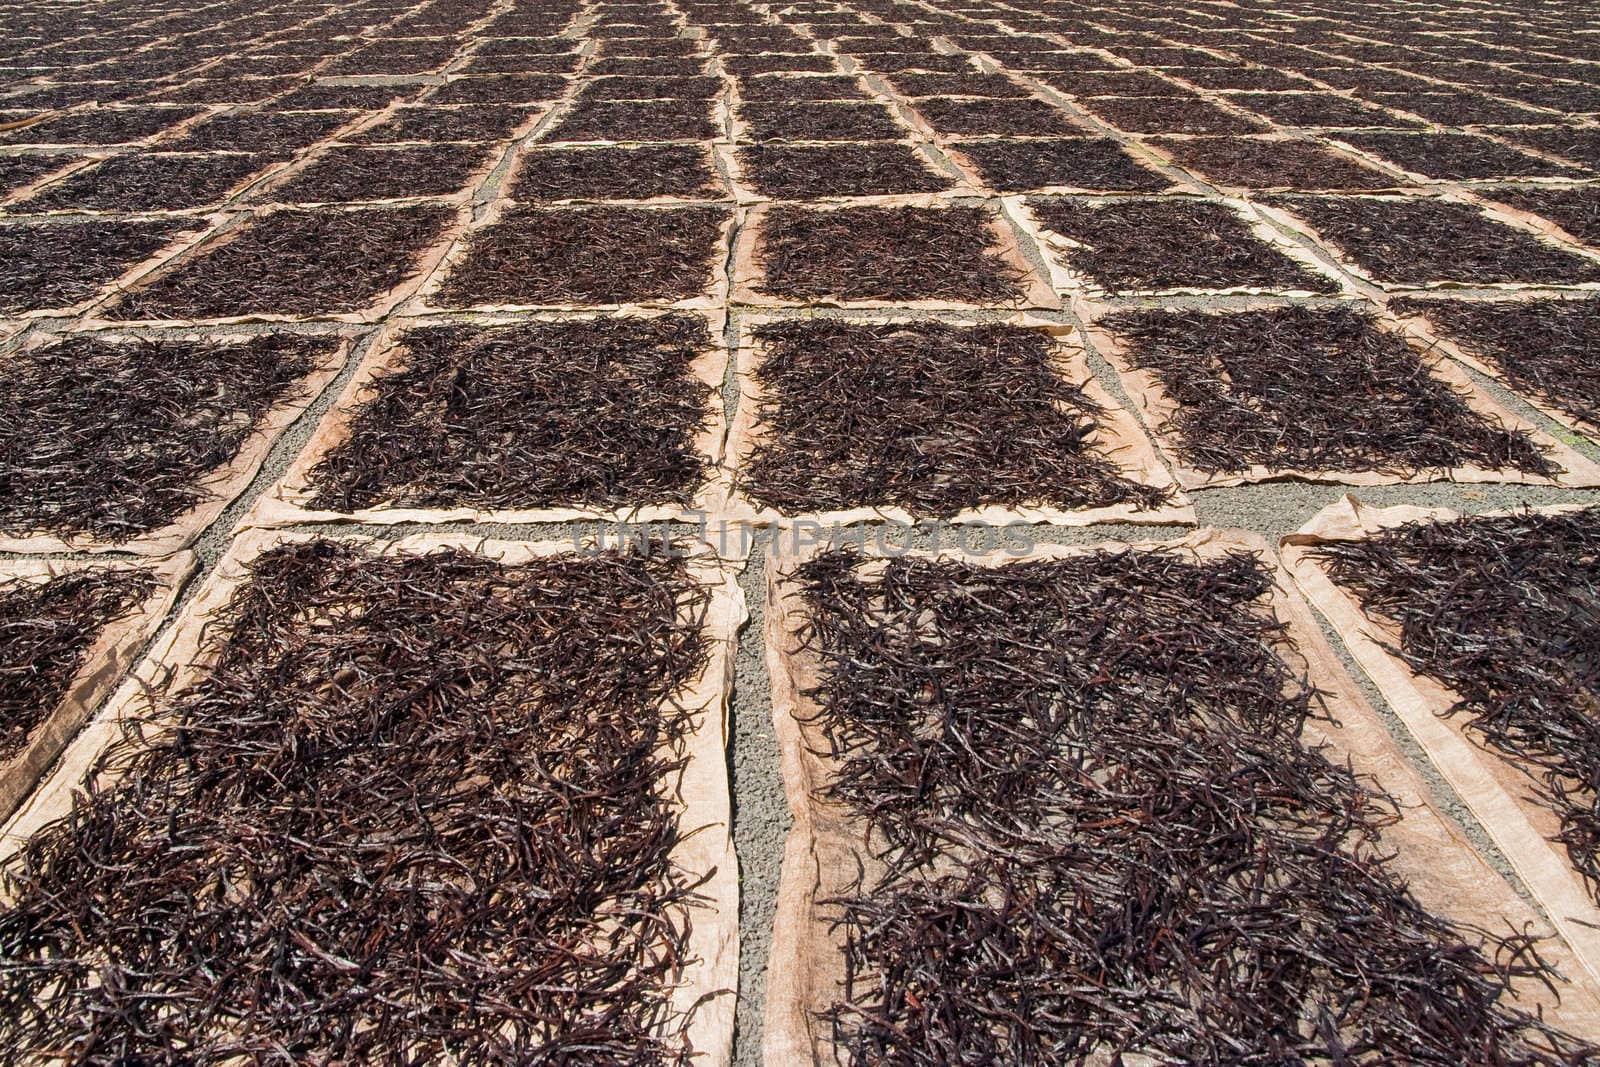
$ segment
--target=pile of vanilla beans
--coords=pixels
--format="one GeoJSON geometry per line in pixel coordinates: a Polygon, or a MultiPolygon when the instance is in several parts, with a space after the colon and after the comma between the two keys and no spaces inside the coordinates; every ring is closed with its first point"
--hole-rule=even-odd
{"type": "Polygon", "coordinates": [[[406,331],[402,365],[377,379],[352,419],[348,434],[311,470],[315,508],[348,511],[384,504],[438,508],[525,509],[560,505],[606,507],[690,502],[708,474],[708,461],[697,449],[697,438],[707,421],[712,388],[693,375],[691,365],[711,342],[704,318],[673,313],[655,318],[608,318],[484,328],[464,325],[406,331]]]}
{"type": "Polygon", "coordinates": [[[110,342],[79,336],[17,354],[10,359],[8,388],[0,401],[0,530],[15,535],[41,533],[122,542],[168,525],[209,497],[206,478],[233,460],[273,407],[299,395],[301,380],[335,344],[333,339],[270,334],[239,341],[214,343],[187,339],[110,342]]]}
{"type": "Polygon", "coordinates": [[[1398,335],[1381,329],[1370,314],[1352,308],[1283,307],[1226,313],[1199,310],[1126,312],[1101,321],[1126,342],[1126,362],[1155,375],[1175,406],[1160,424],[1187,465],[1206,472],[1245,472],[1254,466],[1309,471],[1373,471],[1401,476],[1471,466],[1549,476],[1560,470],[1528,434],[1472,409],[1453,386],[1433,376],[1423,358],[1398,335]]]}
{"type": "Polygon", "coordinates": [[[564,555],[513,565],[457,549],[385,555],[349,543],[306,541],[274,548],[249,565],[250,576],[209,630],[201,655],[215,662],[194,685],[165,697],[100,763],[69,814],[35,834],[5,868],[0,927],[0,1043],[19,1055],[62,1055],[86,1063],[203,1062],[286,1057],[324,1062],[611,1062],[682,1065],[686,1012],[674,1005],[698,883],[670,858],[682,837],[671,798],[694,714],[673,698],[707,661],[697,622],[706,601],[679,559],[635,554],[564,555]]]}
{"type": "Polygon", "coordinates": [[[739,485],[757,502],[789,512],[895,505],[918,514],[944,517],[982,505],[1047,505],[1065,509],[1114,506],[1155,507],[1167,499],[1164,490],[1131,482],[1095,444],[1096,424],[1105,412],[1063,371],[1056,342],[1044,331],[1005,325],[961,326],[929,321],[878,325],[819,318],[758,326],[755,335],[764,356],[754,374],[761,389],[757,446],[739,475],[739,485]]]}
{"type": "Polygon", "coordinates": [[[1449,714],[1461,716],[1470,734],[1534,775],[1544,799],[1559,815],[1568,856],[1600,900],[1600,652],[1600,507],[1565,514],[1482,517],[1396,527],[1370,539],[1326,543],[1316,549],[1335,582],[1355,592],[1367,610],[1400,626],[1399,652],[1413,669],[1448,686],[1459,699],[1449,714]]]}
{"type": "Polygon", "coordinates": [[[1299,737],[1320,699],[1296,668],[1282,627],[1265,605],[1273,577],[1251,554],[1201,560],[1171,551],[1109,552],[992,567],[906,557],[864,567],[854,552],[828,552],[798,567],[795,578],[812,622],[805,642],[821,665],[814,721],[835,769],[818,798],[853,819],[871,851],[853,888],[827,902],[844,949],[845,984],[822,1021],[852,1065],[1121,1062],[1126,1055],[1187,1063],[1569,1063],[1585,1046],[1519,1009],[1509,983],[1550,977],[1527,937],[1466,928],[1425,910],[1390,869],[1383,829],[1395,819],[1394,804],[1299,737]]]}
{"type": "Polygon", "coordinates": [[[25,746],[35,730],[67,695],[71,682],[84,665],[86,655],[106,627],[135,609],[154,588],[154,577],[146,570],[100,568],[61,574],[42,581],[14,580],[0,584],[0,760],[10,759],[25,746]]]}

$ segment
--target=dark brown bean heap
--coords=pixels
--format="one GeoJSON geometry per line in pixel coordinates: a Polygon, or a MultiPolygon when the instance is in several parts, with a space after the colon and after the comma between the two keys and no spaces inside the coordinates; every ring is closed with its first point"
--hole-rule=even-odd
{"type": "Polygon", "coordinates": [[[0,198],[7,196],[76,161],[76,157],[68,155],[40,155],[27,155],[0,156],[0,198]]]}
{"type": "Polygon", "coordinates": [[[1283,629],[1263,603],[1273,576],[1246,553],[1200,563],[1178,553],[1142,551],[986,567],[896,558],[867,574],[852,552],[829,552],[798,568],[796,581],[811,621],[807,647],[821,660],[814,725],[828,741],[836,772],[819,795],[856,823],[876,862],[852,889],[826,903],[844,938],[845,987],[825,1017],[846,1061],[858,1067],[944,1063],[1084,1064],[1134,1058],[1187,1063],[1580,1063],[1586,1047],[1519,1010],[1507,986],[1551,976],[1525,937],[1461,927],[1424,909],[1389,868],[1381,831],[1394,817],[1392,803],[1299,738],[1316,696],[1292,662],[1283,629]]]}
{"type": "Polygon", "coordinates": [[[1460,700],[1446,714],[1462,716],[1469,733],[1539,779],[1541,798],[1559,813],[1567,855],[1600,900],[1600,716],[1600,537],[1600,508],[1559,515],[1521,515],[1405,525],[1364,540],[1322,544],[1315,549],[1337,583],[1355,592],[1370,613],[1400,626],[1399,653],[1411,668],[1448,686],[1460,700]]]}
{"type": "Polygon", "coordinates": [[[1284,188],[1309,190],[1378,189],[1403,184],[1403,179],[1392,178],[1312,140],[1269,140],[1240,137],[1160,138],[1152,142],[1180,164],[1223,184],[1249,188],[1284,188]]]}
{"type": "Polygon", "coordinates": [[[445,306],[460,307],[482,304],[610,304],[693,297],[708,286],[726,211],[713,208],[640,209],[618,208],[549,209],[521,207],[508,211],[498,222],[469,238],[466,258],[449,276],[440,297],[445,306]]]}
{"type": "Polygon", "coordinates": [[[1579,177],[1579,170],[1536,157],[1483,137],[1464,134],[1418,134],[1362,132],[1338,134],[1339,139],[1405,170],[1440,179],[1464,179],[1529,176],[1534,177],[1579,177]]]}
{"type": "Polygon", "coordinates": [[[1590,126],[1582,127],[1554,126],[1538,128],[1516,129],[1507,133],[1508,138],[1548,153],[1583,163],[1592,168],[1600,165],[1600,127],[1590,126]]]}
{"type": "Polygon", "coordinates": [[[1468,351],[1491,363],[1513,388],[1547,402],[1596,428],[1600,428],[1600,365],[1593,356],[1600,347],[1600,299],[1575,299],[1502,302],[1419,300],[1396,302],[1396,310],[1424,315],[1468,351]]]}
{"type": "Polygon", "coordinates": [[[374,110],[386,107],[395,101],[409,99],[417,93],[418,85],[347,85],[320,83],[312,83],[275,101],[273,106],[285,110],[374,110]]]}
{"type": "Polygon", "coordinates": [[[421,142],[491,142],[509,138],[515,129],[533,116],[534,110],[521,105],[485,105],[479,106],[427,107],[408,107],[398,110],[390,118],[351,139],[364,143],[421,142]]]}
{"type": "Polygon", "coordinates": [[[1085,132],[1083,128],[1065,113],[1051,105],[1035,99],[974,99],[932,97],[915,100],[915,109],[940,134],[1026,136],[1060,136],[1085,132]]]}
{"type": "Polygon", "coordinates": [[[1126,480],[1089,442],[1101,410],[1059,371],[1051,338],[1039,331],[1006,326],[960,327],[937,323],[867,325],[819,319],[766,325],[755,333],[766,354],[755,375],[763,394],[757,431],[768,435],[741,474],[741,488],[757,502],[789,512],[895,505],[922,515],[946,516],[985,504],[1046,504],[1062,508],[1158,505],[1164,493],[1126,480]]]}
{"type": "Polygon", "coordinates": [[[714,198],[722,194],[708,151],[699,145],[651,145],[629,148],[611,147],[544,149],[527,153],[510,185],[510,194],[518,200],[605,199],[647,200],[655,197],[714,198]]]}
{"type": "Polygon", "coordinates": [[[98,221],[0,225],[0,313],[18,313],[70,307],[97,295],[107,285],[184,234],[194,231],[196,224],[173,220],[143,222],[98,221]]]}
{"type": "Polygon", "coordinates": [[[904,95],[912,97],[927,97],[944,96],[998,98],[1024,98],[1030,94],[1026,88],[1006,77],[969,72],[953,74],[933,73],[908,73],[897,73],[890,79],[893,86],[904,95]]]}
{"type": "Polygon", "coordinates": [[[1152,371],[1179,407],[1160,424],[1188,465],[1207,472],[1245,471],[1255,464],[1274,469],[1372,471],[1401,476],[1468,465],[1549,475],[1558,470],[1524,431],[1512,431],[1471,410],[1451,388],[1430,375],[1420,357],[1397,336],[1380,330],[1368,313],[1349,308],[1323,310],[1289,307],[1239,313],[1191,311],[1126,313],[1104,321],[1128,343],[1127,359],[1134,368],[1152,371]]]}
{"type": "MultiPolygon", "coordinates": [[[[1471,126],[1491,124],[1520,125],[1535,125],[1550,122],[1553,116],[1509,102],[1471,93],[1446,92],[1371,93],[1372,101],[1392,110],[1409,113],[1441,126],[1471,126]]],[[[1575,103],[1580,94],[1591,96],[1595,91],[1590,87],[1568,86],[1575,103]]],[[[1552,96],[1564,95],[1557,90],[1552,96]]]]}
{"type": "Polygon", "coordinates": [[[291,396],[319,353],[332,348],[331,340],[267,335],[243,343],[218,345],[187,341],[146,341],[118,344],[76,338],[9,357],[6,389],[0,392],[0,529],[13,536],[43,531],[60,536],[89,535],[118,543],[169,524],[207,498],[199,484],[206,475],[230,462],[271,408],[291,396]]]}
{"type": "Polygon", "coordinates": [[[1171,184],[1169,179],[1135,161],[1116,141],[1108,138],[1077,137],[1046,140],[976,140],[960,142],[953,147],[977,166],[988,184],[1000,191],[1024,191],[1056,186],[1093,190],[1155,192],[1171,184]]]}
{"type": "MultiPolygon", "coordinates": [[[[585,68],[586,73],[597,75],[624,75],[636,77],[685,77],[698,75],[704,72],[705,63],[703,59],[663,57],[601,57],[591,61],[585,68]]],[[[515,57],[525,59],[532,57],[515,57]]]]}
{"type": "Polygon", "coordinates": [[[1157,133],[1222,134],[1256,132],[1267,128],[1265,122],[1226,111],[1200,98],[1156,96],[1152,97],[1095,97],[1082,100],[1082,105],[1110,124],[1130,132],[1157,133]]]}
{"type": "Polygon", "coordinates": [[[980,208],[868,207],[821,211],[779,205],[767,215],[761,229],[758,254],[764,272],[763,291],[780,297],[804,299],[833,297],[851,300],[948,300],[975,303],[1014,304],[1021,298],[1020,272],[999,258],[988,212],[980,208]]]}
{"type": "Polygon", "coordinates": [[[796,200],[830,197],[928,193],[946,190],[954,181],[932,169],[923,157],[908,145],[894,143],[861,143],[832,145],[760,145],[741,149],[739,156],[747,176],[758,192],[777,199],[796,200]]]}
{"type": "Polygon", "coordinates": [[[333,112],[320,111],[290,112],[263,110],[220,115],[195,126],[179,139],[164,141],[159,147],[164,151],[230,151],[254,153],[273,159],[285,159],[352,121],[360,113],[355,111],[333,112]]]}
{"type": "Polygon", "coordinates": [[[27,144],[60,144],[113,145],[140,141],[180,124],[198,113],[195,108],[119,108],[115,109],[97,109],[70,113],[18,128],[0,131],[0,143],[27,144]]]}
{"type": "Polygon", "coordinates": [[[695,451],[696,435],[706,423],[710,388],[692,376],[689,366],[711,342],[703,318],[674,315],[649,319],[607,319],[494,328],[458,326],[410,331],[402,337],[406,352],[402,366],[375,382],[375,393],[354,415],[348,436],[313,469],[314,508],[348,511],[388,503],[412,507],[534,508],[548,506],[618,506],[689,502],[706,474],[704,458],[695,451]]]}
{"type": "Polygon", "coordinates": [[[867,97],[860,88],[856,78],[839,75],[814,77],[810,76],[765,75],[740,79],[739,92],[741,100],[787,103],[802,100],[863,100],[867,97]]]}
{"type": "Polygon", "coordinates": [[[259,194],[255,199],[283,203],[314,203],[387,200],[404,198],[445,196],[461,191],[487,162],[488,154],[482,145],[445,143],[387,148],[336,147],[320,155],[287,181],[259,194]]]}
{"type": "Polygon", "coordinates": [[[1164,72],[1198,87],[1221,90],[1296,91],[1315,89],[1314,85],[1299,75],[1270,68],[1252,67],[1202,67],[1198,66],[1172,69],[1164,72]]]}
{"type": "Polygon", "coordinates": [[[433,104],[537,103],[559,99],[573,83],[558,75],[537,75],[495,74],[454,78],[429,96],[427,102],[433,104]]]}
{"type": "Polygon", "coordinates": [[[1503,189],[1485,193],[1494,200],[1543,217],[1582,241],[1591,245],[1600,244],[1600,197],[1592,185],[1566,189],[1526,187],[1503,189]]]}
{"type": "Polygon", "coordinates": [[[684,958],[695,886],[669,859],[681,837],[669,792],[684,763],[674,753],[697,712],[671,700],[703,667],[708,652],[695,620],[705,601],[677,559],[608,553],[506,565],[459,550],[380,557],[352,545],[313,540],[275,548],[259,559],[205,642],[216,663],[196,685],[163,700],[154,715],[173,726],[102,760],[121,780],[75,802],[73,814],[36,834],[5,870],[0,926],[0,1041],[17,1056],[69,1050],[79,1063],[204,1062],[291,1057],[324,1063],[518,1062],[688,1065],[681,1038],[687,1019],[669,1004],[684,958]]]}
{"type": "Polygon", "coordinates": [[[906,71],[953,74],[969,73],[974,69],[968,57],[960,55],[950,55],[923,53],[884,52],[857,55],[855,59],[872,72],[881,74],[906,71]]]}
{"type": "Polygon", "coordinates": [[[906,137],[909,131],[895,122],[888,109],[879,104],[820,101],[804,101],[797,103],[743,103],[738,112],[748,127],[749,138],[756,142],[776,140],[805,141],[853,141],[894,140],[906,137]]]}
{"type": "Polygon", "coordinates": [[[76,675],[85,666],[87,654],[105,628],[137,608],[154,589],[155,580],[148,570],[97,568],[63,573],[43,581],[17,580],[0,584],[0,761],[11,759],[27,744],[33,732],[65,698],[76,675]]]}
{"type": "Polygon", "coordinates": [[[553,74],[567,74],[576,73],[582,64],[582,57],[570,54],[484,56],[480,54],[469,58],[467,62],[458,72],[473,75],[503,73],[530,74],[538,73],[553,74]]]}
{"type": "Polygon", "coordinates": [[[126,320],[230,317],[249,313],[318,314],[353,312],[366,307],[413,274],[423,253],[441,237],[456,215],[452,207],[428,206],[356,210],[286,210],[260,217],[129,297],[108,312],[109,317],[126,320]]]}
{"type": "Polygon", "coordinates": [[[194,209],[214,204],[267,164],[267,160],[243,154],[183,155],[157,154],[137,154],[118,157],[74,174],[28,198],[21,206],[26,211],[77,210],[142,212],[194,209]]]}
{"type": "Polygon", "coordinates": [[[1323,92],[1263,92],[1232,94],[1225,99],[1234,106],[1250,110],[1282,126],[1289,127],[1362,128],[1375,127],[1416,127],[1418,123],[1338,94],[1323,92]]]}
{"type": "Polygon", "coordinates": [[[641,141],[709,140],[716,134],[709,103],[696,100],[663,100],[625,101],[584,99],[563,116],[550,132],[548,141],[641,141]]]}
{"type": "Polygon", "coordinates": [[[1548,244],[1527,233],[1493,221],[1473,205],[1429,198],[1377,199],[1347,197],[1284,197],[1273,199],[1274,205],[1302,218],[1353,261],[1381,281],[1412,285],[1448,280],[1469,283],[1522,282],[1564,284],[1600,281],[1600,263],[1548,244]]]}
{"type": "Polygon", "coordinates": [[[303,81],[299,76],[199,78],[171,85],[165,85],[138,99],[142,102],[212,104],[258,104],[281,92],[292,89],[303,81]]]}
{"type": "Polygon", "coordinates": [[[1187,97],[1192,95],[1191,91],[1179,84],[1164,79],[1151,72],[1139,71],[1121,71],[1087,70],[1036,75],[1047,84],[1069,95],[1085,99],[1097,97],[1128,96],[1154,96],[1187,97]]]}
{"type": "Polygon", "coordinates": [[[1250,288],[1327,293],[1337,291],[1337,283],[1301,264],[1256,236],[1239,216],[1225,204],[1187,199],[1125,199],[1096,204],[1066,198],[1030,201],[1031,210],[1043,225],[1075,243],[1060,255],[1111,293],[1187,288],[1209,289],[1250,288]]]}

